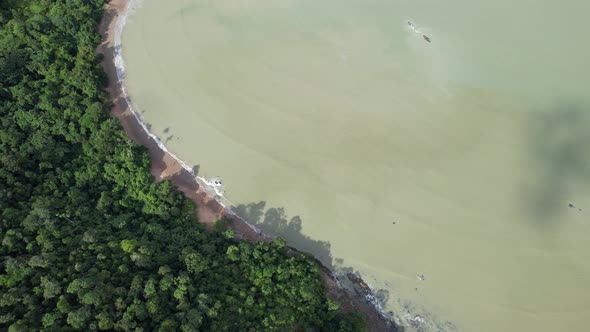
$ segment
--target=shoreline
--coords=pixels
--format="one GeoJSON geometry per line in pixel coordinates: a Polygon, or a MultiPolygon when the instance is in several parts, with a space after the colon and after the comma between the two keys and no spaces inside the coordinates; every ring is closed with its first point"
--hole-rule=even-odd
{"type": "MultiPolygon", "coordinates": [[[[197,205],[196,214],[199,222],[211,229],[215,221],[224,218],[232,220],[230,227],[234,232],[236,238],[247,240],[251,242],[270,241],[274,238],[264,233],[253,225],[242,219],[227,207],[212,197],[205,188],[204,179],[193,172],[192,168],[171,152],[166,147],[147,127],[140,114],[136,112],[123,84],[125,75],[121,40],[122,32],[134,0],[109,0],[103,7],[103,17],[98,28],[102,39],[96,51],[104,56],[101,64],[108,78],[108,85],[106,90],[109,94],[112,106],[110,115],[118,120],[131,140],[147,149],[151,164],[150,170],[156,181],[168,180],[197,205]]],[[[386,317],[374,300],[373,291],[358,275],[348,274],[347,276],[354,286],[352,290],[343,288],[334,273],[314,258],[321,268],[321,277],[324,282],[328,296],[338,301],[345,311],[357,311],[366,319],[368,331],[398,331],[398,327],[386,317]]],[[[295,248],[288,246],[288,250],[295,253],[302,253],[295,248]]]]}
{"type": "Polygon", "coordinates": [[[260,235],[258,240],[272,240],[272,238],[265,235],[258,229],[237,216],[227,206],[211,197],[210,192],[204,189],[206,180],[194,173],[191,167],[173,153],[159,140],[157,136],[150,132],[140,114],[135,110],[124,85],[125,69],[122,54],[122,33],[132,6],[138,1],[132,0],[111,0],[106,6],[116,10],[107,27],[103,26],[102,21],[100,28],[102,39],[99,48],[99,52],[105,55],[105,60],[109,63],[103,63],[103,67],[107,73],[109,80],[108,90],[114,105],[111,115],[119,120],[132,140],[148,148],[152,164],[151,173],[159,181],[171,177],[170,172],[177,176],[173,180],[175,185],[178,180],[182,185],[176,185],[195,202],[193,197],[189,195],[192,188],[184,185],[191,182],[196,182],[199,201],[203,203],[214,213],[201,216],[205,218],[201,222],[211,227],[215,221],[223,217],[236,218],[240,220],[242,224],[254,231],[254,235],[260,235]],[[153,154],[153,150],[160,150],[162,155],[160,163],[155,165],[158,161],[153,154]],[[138,125],[134,126],[130,122],[134,122],[138,125]],[[135,119],[128,119],[131,115],[135,119]]]}

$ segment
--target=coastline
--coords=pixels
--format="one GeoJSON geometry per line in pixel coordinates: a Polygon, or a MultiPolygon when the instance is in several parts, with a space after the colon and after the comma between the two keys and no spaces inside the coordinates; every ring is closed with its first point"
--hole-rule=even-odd
{"type": "MultiPolygon", "coordinates": [[[[199,221],[211,229],[215,221],[224,218],[231,219],[231,227],[237,238],[255,242],[273,240],[271,236],[267,235],[235,214],[227,207],[213,198],[204,188],[204,179],[193,173],[192,168],[171,152],[166,147],[147,127],[139,114],[135,111],[124,86],[124,67],[121,46],[121,35],[133,0],[109,0],[103,7],[103,17],[99,26],[101,41],[96,51],[103,55],[102,66],[108,78],[109,83],[106,89],[110,96],[112,107],[110,115],[118,120],[131,140],[147,148],[151,164],[151,173],[157,181],[170,180],[178,190],[194,202],[197,207],[196,213],[199,221]]],[[[366,319],[368,331],[399,331],[398,327],[383,314],[375,301],[371,287],[355,274],[346,275],[354,287],[350,289],[343,288],[332,272],[316,260],[322,269],[321,277],[327,289],[328,296],[338,301],[345,311],[358,311],[366,319]]],[[[296,248],[288,247],[289,251],[299,253],[296,248]]]]}

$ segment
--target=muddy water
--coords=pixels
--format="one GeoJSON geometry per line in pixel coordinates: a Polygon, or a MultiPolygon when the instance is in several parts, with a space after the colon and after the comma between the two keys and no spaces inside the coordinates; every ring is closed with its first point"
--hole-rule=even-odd
{"type": "Polygon", "coordinates": [[[471,1],[329,0],[144,0],[129,22],[123,37],[127,85],[133,99],[154,133],[179,157],[200,167],[200,176],[221,176],[226,184],[226,201],[248,220],[312,253],[337,270],[356,270],[375,287],[387,311],[392,310],[398,320],[418,330],[507,331],[585,331],[590,315],[590,100],[588,89],[590,46],[586,18],[590,8],[586,1],[558,0],[475,2],[471,1]],[[418,33],[406,22],[411,19],[418,33]]]}

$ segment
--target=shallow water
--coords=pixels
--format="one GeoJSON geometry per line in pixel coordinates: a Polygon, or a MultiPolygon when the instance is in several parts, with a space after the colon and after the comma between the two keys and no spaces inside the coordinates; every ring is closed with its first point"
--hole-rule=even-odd
{"type": "Polygon", "coordinates": [[[200,176],[220,175],[226,183],[227,200],[241,216],[316,256],[339,271],[356,270],[377,290],[380,299],[405,325],[418,315],[424,319],[417,330],[510,331],[585,331],[590,315],[590,95],[587,89],[590,72],[584,61],[590,57],[586,18],[590,5],[582,0],[495,1],[482,4],[464,0],[441,1],[347,0],[145,0],[126,26],[123,40],[128,90],[151,129],[175,153],[188,162],[200,165],[200,176]],[[408,20],[431,39],[431,44],[408,27],[408,20]]]}

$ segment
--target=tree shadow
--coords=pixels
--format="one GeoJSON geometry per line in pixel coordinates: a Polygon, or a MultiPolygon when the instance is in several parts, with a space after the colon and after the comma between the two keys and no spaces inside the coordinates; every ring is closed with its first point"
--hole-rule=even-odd
{"type": "MultiPolygon", "coordinates": [[[[389,290],[381,289],[374,290],[362,280],[361,274],[351,267],[345,265],[343,258],[334,258],[331,252],[331,242],[314,239],[302,233],[302,218],[297,215],[289,218],[283,207],[267,207],[265,200],[254,203],[232,206],[231,210],[241,218],[261,229],[267,234],[284,239],[290,247],[295,248],[299,251],[310,254],[324,266],[330,270],[340,286],[364,301],[382,310],[385,308],[390,298],[389,290]]],[[[394,312],[388,312],[379,314],[387,321],[394,322],[394,312]]],[[[389,325],[388,330],[397,331],[404,331],[401,326],[389,325]]]]}
{"type": "Polygon", "coordinates": [[[261,202],[240,205],[231,207],[231,210],[236,213],[239,217],[255,225],[260,228],[266,233],[273,236],[282,238],[290,245],[304,252],[311,253],[324,265],[333,270],[333,260],[330,249],[332,245],[327,241],[315,240],[308,236],[302,233],[302,221],[300,216],[294,216],[290,218],[287,215],[284,208],[280,207],[276,208],[274,207],[266,208],[266,202],[260,201],[261,202]]]}
{"type": "Polygon", "coordinates": [[[266,201],[261,201],[256,203],[242,204],[230,207],[231,210],[242,219],[256,226],[266,233],[274,237],[280,237],[286,241],[288,245],[310,254],[320,261],[323,265],[333,271],[337,272],[337,276],[344,276],[351,273],[356,274],[357,272],[351,267],[345,266],[343,258],[334,258],[331,252],[331,245],[329,241],[318,240],[314,239],[307,235],[303,234],[302,227],[303,219],[297,215],[289,217],[283,207],[267,207],[266,201]]]}
{"type": "Polygon", "coordinates": [[[528,203],[528,209],[535,219],[546,224],[555,221],[564,210],[570,209],[581,214],[583,207],[576,204],[577,197],[571,197],[570,190],[573,185],[590,184],[590,114],[588,109],[580,104],[566,104],[548,112],[541,112],[537,120],[534,124],[529,139],[531,149],[536,161],[535,169],[540,170],[541,178],[527,184],[524,191],[525,199],[528,203]]]}
{"type": "Polygon", "coordinates": [[[197,164],[192,167],[192,170],[193,174],[195,177],[198,176],[200,169],[200,165],[197,164]]]}

